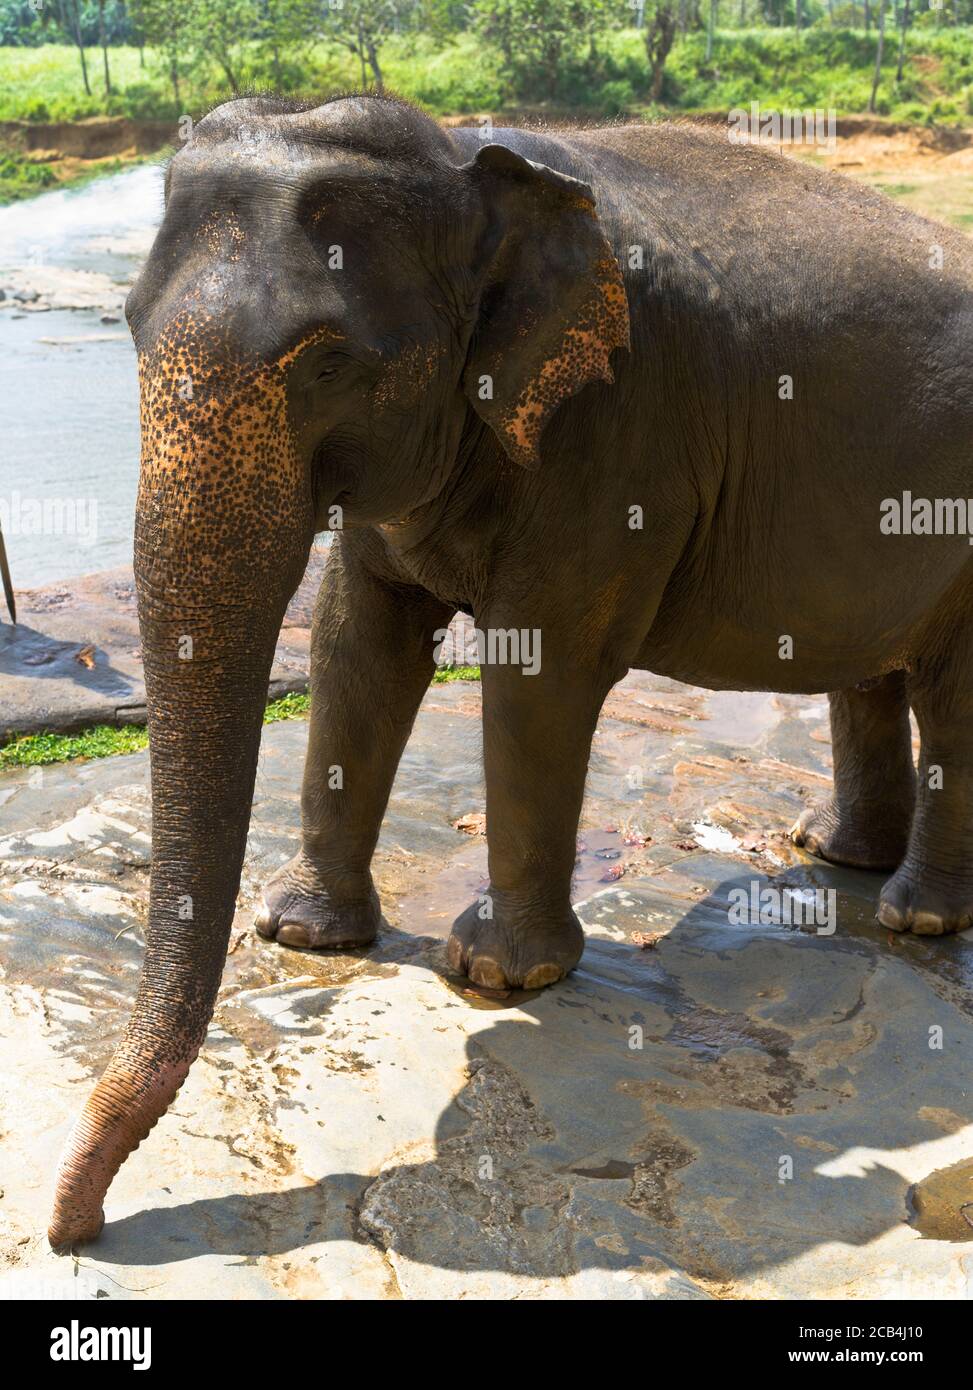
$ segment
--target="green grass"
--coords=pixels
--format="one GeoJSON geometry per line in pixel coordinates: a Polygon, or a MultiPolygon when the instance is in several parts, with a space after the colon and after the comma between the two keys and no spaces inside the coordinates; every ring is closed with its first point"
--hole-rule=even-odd
{"type": "Polygon", "coordinates": [[[29,161],[22,156],[14,154],[0,154],[0,204],[5,204],[34,195],[58,184],[59,180],[53,167],[49,163],[29,161]]]}
{"type": "Polygon", "coordinates": [[[479,681],[481,677],[481,671],[479,666],[446,666],[437,668],[432,683],[436,684],[454,681],[479,681]]]}
{"type": "Polygon", "coordinates": [[[139,725],[117,727],[100,725],[76,734],[39,733],[20,737],[0,749],[0,771],[16,767],[35,767],[72,760],[96,758],[139,751],[148,745],[147,728],[139,725]]]}
{"type": "Polygon", "coordinates": [[[94,162],[88,167],[73,167],[70,173],[47,162],[36,162],[16,153],[4,154],[0,150],[0,205],[6,205],[55,187],[80,186],[95,179],[116,173],[135,164],[144,162],[145,157],[135,157],[131,159],[108,159],[94,162]]]}
{"type": "MultiPolygon", "coordinates": [[[[20,736],[0,748],[0,771],[23,767],[36,767],[82,759],[86,760],[136,752],[148,747],[148,731],[144,725],[128,725],[120,727],[99,725],[76,734],[40,733],[20,736]]],[[[264,715],[264,724],[306,718],[310,709],[310,696],[302,693],[291,693],[267,704],[264,715]]],[[[433,677],[433,683],[456,681],[476,681],[480,679],[480,668],[472,666],[438,668],[433,677]]]]}
{"type": "Polygon", "coordinates": [[[271,723],[307,717],[310,709],[310,695],[295,692],[286,695],[268,704],[264,714],[264,723],[271,723]]]}
{"type": "MultiPolygon", "coordinates": [[[[24,119],[39,121],[75,120],[105,113],[114,107],[122,114],[135,114],[123,110],[125,99],[121,95],[112,102],[105,97],[100,69],[94,62],[95,50],[87,51],[92,96],[88,97],[84,91],[77,51],[67,45],[44,45],[36,48],[0,47],[0,120],[24,119]]],[[[138,49],[120,47],[109,49],[113,83],[122,89],[138,84],[148,78],[147,84],[158,100],[164,93],[161,77],[148,77],[149,69],[140,70],[138,49]]]]}
{"type": "MultiPolygon", "coordinates": [[[[676,111],[727,110],[757,100],[767,109],[834,107],[840,114],[867,110],[876,48],[876,33],[829,28],[826,21],[802,32],[772,28],[716,31],[712,60],[705,61],[705,33],[691,33],[677,42],[667,63],[662,108],[676,111]]],[[[183,80],[178,106],[156,55],[148,49],[143,69],[136,48],[110,48],[114,93],[106,98],[97,50],[89,50],[92,95],[85,95],[76,50],[66,45],[0,49],[0,119],[73,120],[100,114],[123,114],[139,118],[173,119],[187,112],[197,115],[230,94],[216,64],[197,65],[183,80]]],[[[438,46],[430,37],[393,36],[380,51],[387,85],[438,115],[486,112],[542,101],[535,73],[504,74],[499,54],[470,33],[460,33],[454,42],[438,46]]],[[[907,40],[908,60],[901,85],[894,82],[899,35],[889,32],[877,105],[879,114],[915,121],[963,121],[973,116],[973,26],[916,26],[907,40]]],[[[603,34],[597,71],[571,60],[562,65],[554,102],[605,116],[647,113],[647,66],[642,35],[634,29],[603,34]]],[[[300,94],[319,98],[360,84],[360,67],[352,54],[318,43],[289,66],[300,94]]],[[[270,77],[254,58],[242,63],[243,84],[265,88],[270,77]]]]}

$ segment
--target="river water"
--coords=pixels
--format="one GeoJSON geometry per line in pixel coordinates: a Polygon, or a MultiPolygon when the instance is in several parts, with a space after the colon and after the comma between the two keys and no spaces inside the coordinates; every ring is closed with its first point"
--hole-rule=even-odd
{"type": "Polygon", "coordinates": [[[139,452],[138,405],[135,354],[124,322],[103,325],[101,308],[23,313],[10,297],[28,275],[43,270],[94,272],[120,287],[129,284],[148,249],[162,210],[161,168],[148,164],[75,189],[57,190],[0,210],[0,283],[8,297],[0,306],[0,516],[15,587],[31,587],[130,562],[139,452]]]}

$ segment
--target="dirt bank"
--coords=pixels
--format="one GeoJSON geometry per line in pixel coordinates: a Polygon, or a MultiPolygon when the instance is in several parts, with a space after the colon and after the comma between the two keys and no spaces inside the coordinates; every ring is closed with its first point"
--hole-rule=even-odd
{"type": "Polygon", "coordinates": [[[75,122],[37,123],[21,121],[0,122],[0,147],[15,153],[30,155],[39,161],[52,162],[74,159],[93,161],[110,157],[134,157],[153,153],[176,141],[178,134],[175,122],[133,120],[125,117],[95,117],[75,122]]]}
{"type": "MultiPolygon", "coordinates": [[[[74,160],[95,161],[111,157],[135,157],[154,153],[179,140],[177,123],[170,121],[138,120],[120,117],[95,117],[75,122],[38,123],[22,121],[0,122],[0,148],[50,162],[74,160]]],[[[836,120],[836,135],[841,144],[884,150],[894,147],[898,153],[939,156],[973,148],[973,128],[913,125],[867,116],[846,116],[836,120]]],[[[487,112],[445,117],[441,123],[447,127],[478,126],[491,119],[497,125],[550,126],[605,124],[600,118],[582,110],[524,107],[498,112],[487,112]]],[[[710,124],[725,124],[728,116],[722,111],[683,116],[674,111],[671,117],[710,124]]]]}

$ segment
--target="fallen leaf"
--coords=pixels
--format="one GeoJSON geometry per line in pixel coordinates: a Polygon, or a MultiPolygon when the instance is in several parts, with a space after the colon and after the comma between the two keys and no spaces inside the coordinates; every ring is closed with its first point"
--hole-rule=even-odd
{"type": "Polygon", "coordinates": [[[599,881],[608,883],[615,882],[623,876],[626,870],[626,866],[621,864],[613,864],[601,875],[599,881]]]}
{"type": "Polygon", "coordinates": [[[641,949],[645,950],[654,948],[658,943],[667,933],[661,931],[645,933],[636,931],[632,933],[632,942],[641,949]]]}
{"type": "Polygon", "coordinates": [[[93,669],[95,664],[95,647],[92,645],[86,645],[75,654],[74,659],[88,669],[93,669]]]}
{"type": "Polygon", "coordinates": [[[453,828],[470,836],[482,835],[486,834],[486,818],[485,813],[470,813],[453,822],[453,828]]]}

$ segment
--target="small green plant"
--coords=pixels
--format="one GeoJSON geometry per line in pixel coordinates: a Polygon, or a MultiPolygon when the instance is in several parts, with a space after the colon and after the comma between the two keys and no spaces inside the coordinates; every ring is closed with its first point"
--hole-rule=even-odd
{"type": "Polygon", "coordinates": [[[0,155],[0,204],[7,204],[22,198],[30,197],[58,183],[57,175],[50,164],[42,162],[38,163],[18,154],[0,155]]]}
{"type": "Polygon", "coordinates": [[[148,743],[147,729],[139,724],[119,727],[100,725],[75,734],[39,733],[17,738],[0,749],[0,771],[16,767],[35,767],[77,759],[97,758],[138,751],[146,747],[148,743]]]}
{"type": "Polygon", "coordinates": [[[292,692],[268,704],[265,711],[264,718],[264,723],[270,723],[307,717],[310,709],[310,695],[301,693],[292,692]]]}
{"type": "MultiPolygon", "coordinates": [[[[148,732],[145,725],[117,726],[99,725],[75,734],[44,732],[16,737],[0,748],[0,771],[21,767],[35,767],[80,759],[101,758],[140,751],[148,746],[148,732]]],[[[307,718],[310,710],[310,694],[291,692],[267,704],[264,714],[264,724],[307,718]]],[[[479,666],[439,667],[433,677],[433,683],[480,680],[479,666]]]]}
{"type": "Polygon", "coordinates": [[[481,677],[480,666],[445,666],[437,668],[433,678],[433,684],[445,683],[453,681],[479,681],[481,677]]]}

